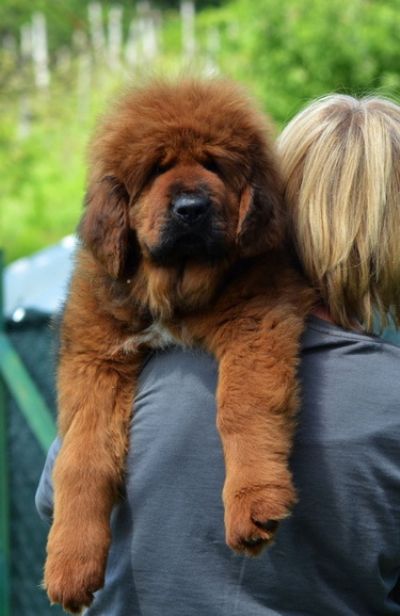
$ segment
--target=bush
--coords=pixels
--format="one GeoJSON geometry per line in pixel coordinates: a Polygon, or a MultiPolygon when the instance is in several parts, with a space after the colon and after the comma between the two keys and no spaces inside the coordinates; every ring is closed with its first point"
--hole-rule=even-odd
{"type": "Polygon", "coordinates": [[[330,92],[342,92],[358,95],[373,92],[396,97],[400,88],[400,77],[398,59],[398,33],[400,29],[400,0],[330,0],[326,2],[311,0],[301,3],[296,0],[259,0],[255,3],[250,3],[245,0],[238,0],[218,10],[205,12],[204,19],[220,31],[222,41],[219,62],[223,71],[248,84],[254,93],[261,98],[264,106],[281,125],[309,100],[330,92]]]}

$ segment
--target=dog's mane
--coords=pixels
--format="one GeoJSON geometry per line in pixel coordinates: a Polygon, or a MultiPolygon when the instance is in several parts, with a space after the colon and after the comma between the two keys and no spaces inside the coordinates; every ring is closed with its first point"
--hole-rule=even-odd
{"type": "Polygon", "coordinates": [[[103,119],[91,144],[90,158],[89,187],[86,210],[79,230],[85,247],[106,269],[110,275],[123,283],[135,276],[135,294],[154,313],[171,314],[176,307],[191,309],[204,306],[218,287],[220,280],[229,263],[205,267],[190,264],[179,271],[168,268],[159,268],[147,262],[134,267],[138,259],[139,251],[129,228],[127,200],[131,205],[144,189],[155,167],[172,165],[177,161],[194,160],[201,162],[210,157],[216,162],[225,182],[239,195],[243,193],[252,204],[252,216],[243,217],[244,222],[238,244],[238,258],[261,253],[282,244],[285,231],[282,186],[271,137],[272,131],[267,119],[239,86],[223,78],[203,80],[186,79],[177,83],[158,80],[126,94],[103,119]]]}
{"type": "Polygon", "coordinates": [[[265,149],[273,149],[271,141],[272,129],[265,117],[254,105],[241,87],[225,79],[199,81],[189,79],[178,83],[159,80],[125,95],[100,124],[91,147],[91,166],[95,175],[115,174],[122,177],[129,187],[141,188],[152,165],[158,162],[168,163],[178,158],[183,151],[195,158],[204,158],[205,152],[221,160],[232,183],[238,180],[237,168],[250,175],[257,158],[265,158],[265,149]]]}

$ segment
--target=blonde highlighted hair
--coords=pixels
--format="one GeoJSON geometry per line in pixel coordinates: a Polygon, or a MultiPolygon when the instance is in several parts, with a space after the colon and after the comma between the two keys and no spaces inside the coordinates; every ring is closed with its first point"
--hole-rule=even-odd
{"type": "Polygon", "coordinates": [[[356,318],[368,331],[372,330],[374,313],[378,314],[383,324],[387,324],[387,317],[390,313],[396,324],[400,325],[400,107],[389,100],[376,97],[368,97],[359,100],[346,95],[330,95],[314,102],[292,119],[277,141],[286,185],[286,196],[289,209],[292,235],[305,272],[328,306],[335,321],[346,328],[352,328],[356,318]]]}

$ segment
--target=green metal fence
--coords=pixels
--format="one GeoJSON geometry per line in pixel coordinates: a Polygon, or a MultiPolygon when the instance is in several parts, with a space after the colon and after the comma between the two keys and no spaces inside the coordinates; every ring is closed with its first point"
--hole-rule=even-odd
{"type": "Polygon", "coordinates": [[[49,326],[49,317],[44,315],[32,315],[19,324],[5,322],[3,307],[3,260],[0,252],[0,616],[42,616],[59,613],[58,609],[50,608],[45,593],[40,589],[46,537],[48,529],[38,517],[34,509],[34,495],[47,450],[55,436],[54,410],[55,406],[54,385],[53,334],[49,326]]]}

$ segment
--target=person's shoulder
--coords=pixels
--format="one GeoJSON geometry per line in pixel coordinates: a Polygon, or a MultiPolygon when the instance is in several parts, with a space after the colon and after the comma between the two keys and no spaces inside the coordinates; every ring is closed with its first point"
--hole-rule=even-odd
{"type": "Polygon", "coordinates": [[[378,390],[390,385],[390,390],[394,396],[400,396],[400,381],[398,377],[400,366],[400,347],[377,336],[351,330],[346,330],[336,325],[313,316],[308,319],[302,342],[302,356],[312,368],[318,363],[318,367],[326,367],[325,372],[332,371],[343,376],[348,371],[352,379],[359,373],[362,380],[370,379],[378,390]]]}
{"type": "Polygon", "coordinates": [[[306,430],[310,431],[310,424],[323,424],[333,440],[357,438],[379,432],[398,437],[400,433],[400,379],[398,378],[400,366],[400,348],[378,337],[359,332],[345,330],[328,322],[312,317],[308,322],[303,338],[302,355],[299,371],[304,411],[303,418],[308,418],[306,430]]]}
{"type": "Polygon", "coordinates": [[[367,334],[361,331],[347,330],[337,325],[319,318],[311,314],[307,321],[307,326],[303,338],[303,342],[302,346],[304,350],[311,348],[315,345],[324,346],[324,344],[332,346],[351,346],[356,345],[360,348],[381,354],[386,355],[391,358],[400,360],[400,346],[382,337],[375,335],[367,334]]]}

